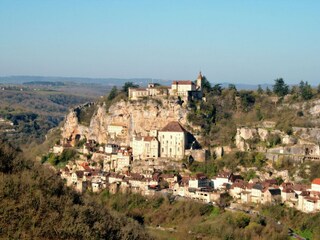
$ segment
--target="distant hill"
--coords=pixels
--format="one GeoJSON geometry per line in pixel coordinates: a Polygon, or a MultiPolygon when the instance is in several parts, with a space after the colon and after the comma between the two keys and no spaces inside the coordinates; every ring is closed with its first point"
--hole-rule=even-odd
{"type": "Polygon", "coordinates": [[[33,81],[29,82],[24,82],[23,85],[37,85],[52,86],[64,86],[65,84],[64,82],[60,82],[46,81],[33,81]]]}
{"type": "MultiPolygon", "coordinates": [[[[58,77],[36,76],[2,76],[0,79],[0,83],[7,84],[28,84],[26,85],[35,84],[44,85],[53,82],[65,83],[82,84],[96,84],[108,86],[122,86],[126,82],[133,82],[141,86],[145,86],[151,82],[155,82],[159,83],[163,85],[171,85],[172,80],[157,79],[149,78],[130,78],[126,79],[118,78],[93,78],[71,77],[58,77]]],[[[258,88],[258,85],[250,84],[236,83],[235,85],[237,89],[241,90],[245,89],[250,90],[254,90],[258,88]]],[[[265,89],[268,85],[269,89],[273,86],[270,84],[261,84],[261,87],[265,89]]],[[[220,83],[224,87],[228,87],[229,83],[220,83]]],[[[220,82],[212,81],[211,82],[212,85],[219,83],[220,82]]]]}

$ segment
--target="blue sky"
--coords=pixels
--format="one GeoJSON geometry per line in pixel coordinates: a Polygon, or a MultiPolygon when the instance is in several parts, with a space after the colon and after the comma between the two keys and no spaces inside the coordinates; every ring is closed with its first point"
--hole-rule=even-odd
{"type": "Polygon", "coordinates": [[[195,79],[200,69],[213,82],[252,83],[272,83],[275,78],[283,77],[287,83],[298,83],[301,79],[317,85],[320,81],[320,1],[274,0],[263,1],[259,0],[248,1],[178,0],[137,0],[133,1],[125,0],[37,0],[0,0],[0,76],[11,75],[34,75],[88,77],[115,77],[124,78],[145,77],[167,79],[195,79]]]}

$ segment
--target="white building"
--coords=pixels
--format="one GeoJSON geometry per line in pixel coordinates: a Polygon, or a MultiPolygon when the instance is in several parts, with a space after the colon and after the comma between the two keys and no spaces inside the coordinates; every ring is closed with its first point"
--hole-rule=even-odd
{"type": "Polygon", "coordinates": [[[196,81],[196,83],[190,80],[179,80],[173,81],[171,87],[158,86],[152,83],[148,84],[148,88],[130,88],[129,87],[128,96],[130,100],[137,100],[140,98],[152,96],[167,96],[169,95],[174,96],[178,96],[182,97],[187,100],[190,97],[202,98],[202,85],[203,77],[201,73],[202,72],[200,72],[196,81]]]}
{"type": "Polygon", "coordinates": [[[195,177],[191,177],[189,180],[189,188],[197,188],[195,189],[209,187],[210,185],[210,181],[205,175],[201,174],[197,174],[195,177]]]}
{"type": "Polygon", "coordinates": [[[160,151],[160,157],[166,157],[170,158],[181,159],[184,157],[186,145],[187,144],[186,133],[185,129],[178,123],[180,122],[169,122],[163,129],[159,131],[160,151]]]}
{"type": "Polygon", "coordinates": [[[230,179],[232,175],[232,173],[228,172],[220,172],[217,177],[212,179],[213,185],[213,186],[215,189],[219,189],[223,187],[223,185],[227,184],[231,184],[231,180],[230,179]]]}
{"type": "Polygon", "coordinates": [[[105,153],[110,154],[116,154],[118,152],[119,148],[119,146],[115,144],[106,144],[105,147],[105,153]]]}
{"type": "Polygon", "coordinates": [[[320,192],[320,178],[317,178],[313,180],[311,186],[311,190],[313,191],[320,192]]]}
{"type": "Polygon", "coordinates": [[[129,88],[128,92],[128,96],[130,100],[136,100],[140,98],[151,96],[167,96],[169,93],[169,88],[164,86],[159,86],[153,83],[149,83],[147,88],[129,88]]]}
{"type": "Polygon", "coordinates": [[[145,137],[140,137],[134,136],[131,144],[133,149],[133,157],[136,158],[140,159],[151,158],[158,158],[159,156],[159,142],[156,137],[147,136],[145,137]]]}

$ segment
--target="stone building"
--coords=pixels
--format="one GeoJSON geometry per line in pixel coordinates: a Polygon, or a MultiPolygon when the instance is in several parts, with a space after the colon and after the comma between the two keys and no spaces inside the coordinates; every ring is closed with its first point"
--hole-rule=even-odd
{"type": "Polygon", "coordinates": [[[187,143],[187,138],[186,140],[187,133],[185,129],[179,124],[179,122],[174,121],[169,123],[161,130],[160,130],[158,135],[160,143],[160,157],[165,157],[179,159],[183,158],[185,154],[185,150],[187,143]]]}
{"type": "Polygon", "coordinates": [[[189,100],[194,98],[201,99],[202,97],[202,85],[203,77],[201,73],[202,72],[200,72],[196,81],[197,82],[194,82],[190,80],[185,80],[173,81],[170,89],[169,92],[171,96],[179,96],[183,98],[185,100],[189,100]]]}
{"type": "Polygon", "coordinates": [[[140,159],[151,158],[158,158],[159,156],[159,142],[156,136],[147,136],[143,137],[137,136],[133,136],[132,144],[133,152],[133,157],[136,158],[140,159]]]}
{"type": "Polygon", "coordinates": [[[151,96],[167,96],[169,93],[169,87],[161,86],[159,86],[153,83],[149,83],[147,88],[129,88],[128,92],[128,96],[130,100],[136,100],[140,98],[151,96]]]}
{"type": "Polygon", "coordinates": [[[188,100],[193,98],[202,99],[202,85],[203,77],[200,71],[196,82],[189,80],[177,80],[173,81],[170,87],[161,86],[151,83],[149,83],[147,88],[129,88],[128,94],[129,100],[137,100],[140,98],[152,96],[181,96],[184,100],[188,100]]]}

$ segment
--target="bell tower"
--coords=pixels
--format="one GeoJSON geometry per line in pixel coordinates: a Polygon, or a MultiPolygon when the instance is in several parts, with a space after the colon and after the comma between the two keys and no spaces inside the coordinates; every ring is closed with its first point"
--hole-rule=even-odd
{"type": "Polygon", "coordinates": [[[201,91],[202,89],[202,81],[203,77],[201,71],[200,71],[198,76],[196,86],[197,84],[197,90],[201,91]]]}

